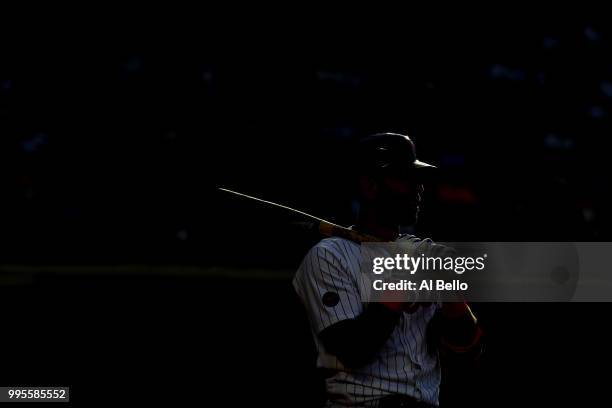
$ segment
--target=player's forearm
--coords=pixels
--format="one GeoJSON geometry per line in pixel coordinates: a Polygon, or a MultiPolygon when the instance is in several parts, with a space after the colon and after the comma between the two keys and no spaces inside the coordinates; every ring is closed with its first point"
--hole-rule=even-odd
{"type": "Polygon", "coordinates": [[[376,354],[388,339],[398,323],[401,312],[391,310],[378,303],[371,303],[362,314],[355,318],[341,321],[325,329],[320,333],[320,337],[327,351],[337,357],[344,366],[351,368],[361,367],[373,359],[376,354]]]}
{"type": "Polygon", "coordinates": [[[467,303],[461,302],[444,303],[441,312],[440,327],[441,341],[444,346],[452,351],[459,353],[466,353],[471,351],[480,345],[482,338],[482,331],[478,323],[477,319],[472,312],[467,303]]]}

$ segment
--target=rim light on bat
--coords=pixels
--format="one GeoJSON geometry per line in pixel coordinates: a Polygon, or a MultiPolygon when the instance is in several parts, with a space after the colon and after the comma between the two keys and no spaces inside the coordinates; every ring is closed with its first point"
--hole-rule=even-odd
{"type": "Polygon", "coordinates": [[[265,200],[252,196],[228,189],[219,187],[218,190],[248,199],[286,210],[300,215],[318,224],[318,232],[325,236],[334,236],[344,238],[358,243],[367,242],[385,242],[379,238],[366,234],[361,233],[343,226],[335,224],[318,217],[290,207],[270,201],[265,200]]]}

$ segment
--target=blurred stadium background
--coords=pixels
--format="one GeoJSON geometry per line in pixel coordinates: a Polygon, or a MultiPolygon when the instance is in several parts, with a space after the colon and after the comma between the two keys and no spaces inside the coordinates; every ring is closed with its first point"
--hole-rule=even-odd
{"type": "MultiPolygon", "coordinates": [[[[292,216],[216,193],[214,187],[223,186],[287,204],[348,226],[352,216],[348,182],[352,170],[346,147],[358,136],[375,131],[395,131],[412,135],[421,159],[440,164],[444,177],[426,190],[426,205],[416,233],[438,240],[559,241],[610,241],[610,182],[608,141],[612,123],[612,31],[596,20],[573,21],[561,24],[488,21],[475,26],[461,23],[409,26],[395,24],[338,26],[322,33],[316,25],[283,43],[286,26],[263,33],[254,21],[247,27],[174,22],[144,31],[129,23],[116,33],[113,25],[97,27],[82,38],[78,29],[58,38],[41,29],[21,44],[28,26],[11,34],[0,65],[0,155],[3,198],[0,205],[0,288],[4,323],[2,382],[8,385],[71,385],[73,401],[112,400],[117,395],[139,401],[145,391],[161,398],[223,398],[227,403],[260,401],[308,406],[320,398],[309,335],[291,295],[289,281],[302,256],[316,238],[291,227],[292,216]]],[[[486,405],[498,400],[547,402],[595,396],[603,380],[592,371],[595,361],[609,361],[609,335],[603,331],[608,305],[489,305],[481,310],[490,334],[489,353],[479,364],[464,369],[450,362],[442,397],[447,406],[486,405]]]]}

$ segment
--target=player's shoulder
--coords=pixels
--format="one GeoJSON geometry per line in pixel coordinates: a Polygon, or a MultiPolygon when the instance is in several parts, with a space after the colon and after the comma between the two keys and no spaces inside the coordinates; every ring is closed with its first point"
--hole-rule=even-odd
{"type": "Polygon", "coordinates": [[[360,252],[359,244],[339,237],[329,237],[321,240],[311,247],[304,259],[304,262],[324,261],[343,266],[347,266],[350,262],[347,262],[348,258],[357,256],[360,252]]]}
{"type": "Polygon", "coordinates": [[[359,251],[359,244],[344,238],[336,237],[329,237],[321,240],[314,245],[311,249],[314,253],[322,254],[320,253],[330,254],[337,257],[344,258],[358,251],[359,251]]]}

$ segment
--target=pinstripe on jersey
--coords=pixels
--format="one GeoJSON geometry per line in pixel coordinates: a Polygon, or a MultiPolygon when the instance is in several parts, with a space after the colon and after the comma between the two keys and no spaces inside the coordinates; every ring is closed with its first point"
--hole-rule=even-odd
{"type": "MultiPolygon", "coordinates": [[[[293,280],[294,288],[305,305],[318,352],[317,366],[334,370],[334,375],[326,380],[327,393],[332,402],[344,405],[355,405],[375,406],[378,399],[391,394],[404,394],[434,405],[438,405],[440,378],[440,369],[437,350],[428,350],[426,335],[427,325],[439,305],[418,308],[414,314],[403,313],[392,334],[372,362],[356,370],[347,368],[334,356],[326,352],[318,336],[322,330],[339,321],[356,317],[367,307],[362,301],[359,281],[362,276],[360,271],[362,256],[360,245],[345,239],[334,237],[322,240],[309,251],[302,262],[293,280]],[[332,292],[335,302],[323,301],[324,295],[332,292]]],[[[407,237],[417,245],[424,244],[432,241],[407,237]]]]}

